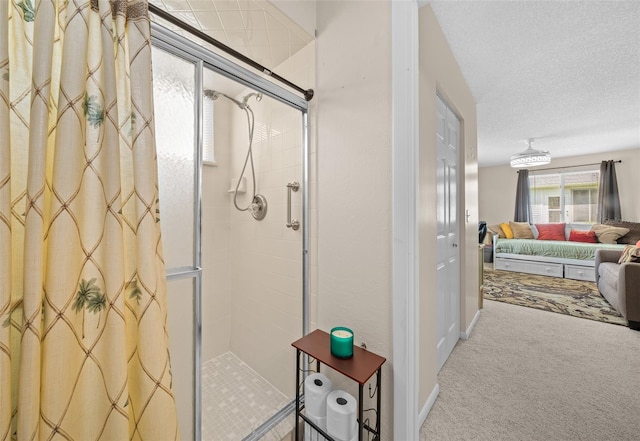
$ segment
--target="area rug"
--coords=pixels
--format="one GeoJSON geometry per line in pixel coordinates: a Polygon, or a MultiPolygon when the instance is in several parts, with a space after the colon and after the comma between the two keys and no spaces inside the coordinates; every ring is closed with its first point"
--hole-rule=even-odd
{"type": "Polygon", "coordinates": [[[600,295],[594,282],[583,281],[500,270],[496,271],[485,267],[484,272],[484,285],[483,294],[485,299],[498,301],[588,319],[626,326],[628,322],[600,295]]]}

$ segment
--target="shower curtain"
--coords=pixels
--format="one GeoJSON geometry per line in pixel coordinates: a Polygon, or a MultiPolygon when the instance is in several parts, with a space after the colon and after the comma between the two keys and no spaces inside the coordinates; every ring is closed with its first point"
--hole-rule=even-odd
{"type": "Polygon", "coordinates": [[[1,0],[0,5],[0,440],[72,439],[77,440],[172,440],[178,438],[166,326],[166,286],[160,236],[157,174],[152,104],[150,25],[146,0],[1,0]]]}

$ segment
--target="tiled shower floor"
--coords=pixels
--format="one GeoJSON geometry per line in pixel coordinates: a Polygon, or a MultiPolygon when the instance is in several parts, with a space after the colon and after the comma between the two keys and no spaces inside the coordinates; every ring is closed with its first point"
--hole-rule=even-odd
{"type": "MultiPolygon", "coordinates": [[[[289,399],[231,352],[227,352],[213,359],[204,362],[202,366],[202,435],[204,441],[240,441],[290,401],[289,399]]],[[[286,419],[262,439],[266,441],[279,441],[293,428],[293,415],[286,419]]]]}

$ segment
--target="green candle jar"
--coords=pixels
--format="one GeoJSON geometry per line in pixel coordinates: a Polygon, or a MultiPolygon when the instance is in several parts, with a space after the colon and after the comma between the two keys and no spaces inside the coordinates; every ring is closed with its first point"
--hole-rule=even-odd
{"type": "Polygon", "coordinates": [[[351,358],[353,355],[353,337],[354,335],[352,330],[345,327],[339,326],[331,329],[330,336],[330,347],[332,355],[333,355],[339,358],[351,358]]]}

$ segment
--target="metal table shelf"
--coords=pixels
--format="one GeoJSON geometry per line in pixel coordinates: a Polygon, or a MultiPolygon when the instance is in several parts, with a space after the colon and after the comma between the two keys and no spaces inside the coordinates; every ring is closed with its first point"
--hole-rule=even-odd
{"type": "Polygon", "coordinates": [[[295,440],[299,441],[299,419],[301,418],[316,430],[327,440],[336,441],[307,418],[302,412],[304,408],[301,402],[300,388],[305,386],[300,381],[300,362],[302,354],[306,354],[316,360],[316,370],[320,373],[320,365],[324,364],[359,384],[358,399],[358,441],[364,441],[364,431],[372,432],[374,441],[380,439],[381,403],[381,368],[386,359],[365,349],[354,346],[353,351],[353,358],[343,359],[333,356],[330,349],[330,336],[327,332],[317,329],[291,344],[297,349],[296,364],[296,397],[295,440]],[[363,385],[376,373],[376,423],[374,428],[365,424],[363,418],[363,385]]]}

